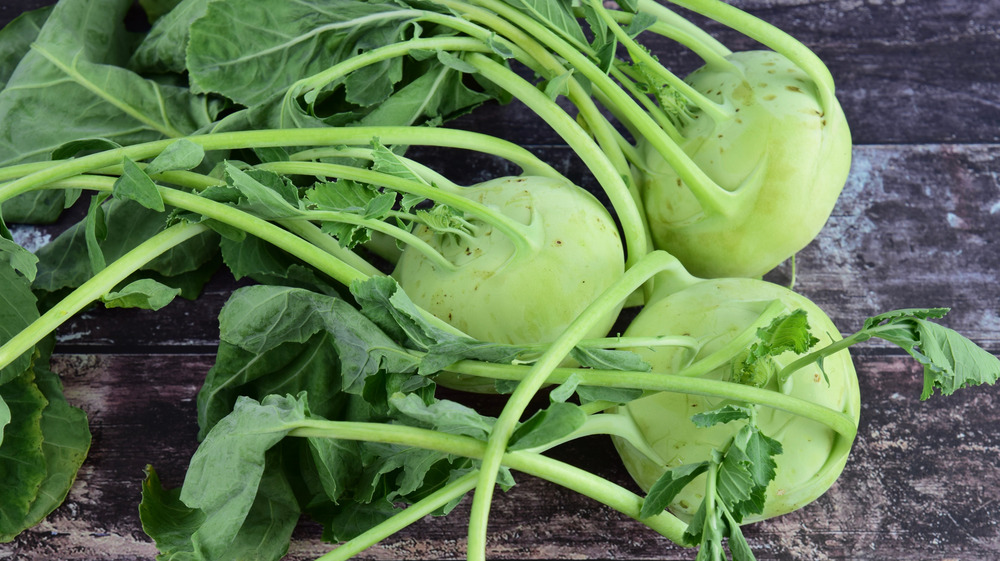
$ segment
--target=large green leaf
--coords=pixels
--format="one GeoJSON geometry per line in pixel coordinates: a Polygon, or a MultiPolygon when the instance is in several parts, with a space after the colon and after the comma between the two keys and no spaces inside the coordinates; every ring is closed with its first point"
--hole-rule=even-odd
{"type": "MultiPolygon", "coordinates": [[[[388,34],[398,38],[397,29],[413,16],[413,12],[388,3],[366,2],[330,2],[322,0],[302,0],[295,2],[280,0],[261,0],[254,2],[239,0],[217,0],[208,5],[205,15],[191,24],[187,63],[194,91],[219,93],[245,106],[256,105],[285,90],[297,80],[317,73],[357,52],[359,41],[363,46],[367,33],[378,33],[384,40],[386,29],[393,30],[388,34]]],[[[373,84],[382,89],[400,76],[381,73],[373,84]]]]}
{"type": "Polygon", "coordinates": [[[33,504],[46,477],[46,460],[43,447],[42,412],[48,402],[34,383],[34,373],[30,371],[0,386],[0,396],[10,409],[11,421],[5,429],[3,442],[0,446],[0,543],[11,541],[18,534],[30,525],[27,521],[33,504]]]}
{"type": "Polygon", "coordinates": [[[26,518],[25,525],[30,527],[38,523],[64,501],[88,452],[91,442],[87,416],[84,411],[69,404],[64,397],[62,385],[57,374],[39,367],[36,371],[36,385],[48,403],[43,410],[40,424],[43,436],[42,449],[45,461],[46,475],[26,518]]]}
{"type": "MultiPolygon", "coordinates": [[[[221,106],[204,96],[194,95],[186,88],[150,80],[122,67],[134,48],[132,36],[123,26],[124,15],[133,2],[126,0],[63,0],[54,7],[31,47],[11,74],[7,86],[0,94],[0,165],[47,159],[52,151],[69,141],[94,137],[102,137],[126,144],[191,133],[213,121],[221,106]]],[[[4,204],[5,215],[11,222],[35,222],[52,220],[62,206],[62,199],[48,195],[24,195],[4,204]],[[43,204],[37,197],[49,197],[43,204]]]]}
{"type": "Polygon", "coordinates": [[[190,25],[205,13],[209,0],[183,0],[167,13],[158,18],[135,51],[130,60],[129,67],[141,72],[172,72],[180,74],[186,72],[185,61],[186,50],[188,43],[190,25]]]}
{"type": "MultiPolygon", "coordinates": [[[[66,230],[51,242],[38,250],[35,254],[39,257],[38,272],[33,287],[37,290],[53,292],[78,286],[91,277],[92,269],[88,259],[85,222],[81,222],[66,230]]],[[[111,200],[106,204],[105,219],[107,226],[107,235],[100,243],[101,252],[107,262],[112,262],[164,228],[169,216],[146,208],[132,201],[111,200]]],[[[213,260],[218,253],[218,236],[213,233],[199,235],[164,253],[143,267],[143,271],[151,271],[163,276],[159,280],[198,272],[213,260]]]]}
{"type": "Polygon", "coordinates": [[[192,537],[196,552],[210,559],[223,558],[250,514],[259,492],[268,487],[265,477],[265,454],[307,415],[304,403],[293,398],[272,396],[260,403],[244,398],[238,401],[232,414],[221,420],[210,432],[192,458],[180,496],[186,506],[202,510],[205,515],[204,521],[192,537]]]}
{"type": "Polygon", "coordinates": [[[361,393],[368,379],[383,369],[393,373],[413,372],[420,361],[406,352],[369,320],[344,300],[299,289],[273,286],[252,286],[239,289],[225,306],[220,314],[220,339],[254,353],[263,353],[285,342],[303,342],[322,330],[331,333],[340,361],[344,389],[352,393],[361,393]]]}

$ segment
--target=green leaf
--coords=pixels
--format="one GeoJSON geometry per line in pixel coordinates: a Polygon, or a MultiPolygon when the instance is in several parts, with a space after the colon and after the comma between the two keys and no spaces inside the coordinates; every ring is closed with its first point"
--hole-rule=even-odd
{"type": "Polygon", "coordinates": [[[140,279],[129,284],[117,291],[110,292],[101,298],[107,308],[138,308],[154,310],[158,310],[169,304],[175,297],[181,293],[180,289],[167,286],[152,279],[140,279]]]}
{"type": "Polygon", "coordinates": [[[158,212],[165,211],[163,200],[155,184],[145,171],[126,156],[123,161],[123,173],[115,182],[113,188],[113,194],[115,198],[133,200],[145,207],[158,212]]]}
{"type": "Polygon", "coordinates": [[[509,441],[508,450],[524,450],[546,445],[568,436],[583,426],[587,419],[587,414],[575,404],[560,402],[552,403],[546,408],[537,412],[525,421],[518,425],[509,441]]]}
{"type": "Polygon", "coordinates": [[[760,354],[766,352],[767,355],[774,356],[790,351],[798,354],[802,354],[817,343],[818,339],[810,334],[806,311],[799,308],[790,313],[782,315],[774,319],[768,327],[759,329],[757,335],[759,340],[760,354]]]}
{"type": "Polygon", "coordinates": [[[253,236],[248,236],[242,240],[236,241],[223,237],[220,245],[224,262],[236,279],[248,277],[259,283],[302,288],[329,295],[336,295],[338,289],[329,278],[321,275],[298,259],[270,243],[253,236]]]}
{"type": "Polygon", "coordinates": [[[64,396],[62,384],[56,374],[44,368],[36,368],[35,383],[47,402],[40,423],[43,437],[42,450],[45,460],[46,473],[35,499],[31,506],[25,521],[26,527],[36,525],[63,503],[89,450],[91,439],[86,412],[68,404],[64,396]]]}
{"type": "Polygon", "coordinates": [[[158,474],[151,465],[146,465],[146,477],[142,485],[142,497],[138,509],[143,531],[155,541],[159,554],[158,559],[185,560],[195,560],[191,537],[205,521],[205,514],[198,509],[190,508],[179,499],[181,488],[167,490],[162,487],[158,474]]]}
{"type": "MultiPolygon", "coordinates": [[[[247,3],[240,0],[218,0],[209,3],[204,15],[193,22],[190,28],[187,62],[194,92],[217,92],[245,106],[252,106],[263,102],[286,89],[299,79],[316,74],[356,53],[360,43],[369,49],[376,45],[363,43],[369,33],[376,33],[379,44],[387,44],[402,39],[400,28],[413,16],[412,12],[389,3],[343,2],[333,7],[320,0],[293,2],[270,0],[247,3]]],[[[389,60],[387,65],[379,65],[356,75],[353,93],[358,96],[365,94],[362,81],[383,94],[384,67],[394,65],[389,60]]]]}
{"type": "Polygon", "coordinates": [[[708,466],[706,462],[687,464],[666,470],[663,474],[650,488],[640,510],[640,518],[645,518],[662,513],[674,499],[678,493],[696,478],[707,470],[708,466]]]}
{"type": "Polygon", "coordinates": [[[568,95],[569,91],[569,85],[570,81],[573,77],[573,71],[568,71],[545,82],[543,91],[548,97],[554,101],[556,101],[558,97],[568,95]]]}
{"type": "Polygon", "coordinates": [[[25,277],[29,282],[33,282],[37,274],[37,266],[38,260],[37,256],[13,241],[4,237],[0,236],[0,267],[7,265],[25,277]]]}
{"type": "Polygon", "coordinates": [[[132,69],[142,72],[158,73],[171,72],[179,74],[186,72],[185,61],[185,54],[188,43],[190,25],[205,14],[209,0],[183,0],[163,16],[158,18],[130,58],[128,65],[132,69]]]}
{"type": "Polygon", "coordinates": [[[268,488],[265,478],[265,454],[286,436],[289,431],[306,418],[305,402],[289,397],[272,396],[259,403],[244,397],[238,400],[232,413],[217,424],[209,433],[192,457],[179,498],[190,508],[200,509],[205,515],[204,521],[192,535],[195,552],[208,558],[219,558],[226,554],[250,514],[259,492],[268,488]]]}
{"type": "Polygon", "coordinates": [[[145,173],[150,176],[167,171],[190,170],[200,165],[204,159],[205,152],[203,147],[187,139],[179,139],[169,145],[146,166],[145,173]]]}
{"type": "Polygon", "coordinates": [[[943,317],[948,310],[944,308],[927,309],[908,309],[893,311],[868,319],[859,334],[882,338],[901,347],[924,367],[924,379],[921,400],[929,399],[938,390],[943,395],[950,395],[959,389],[975,385],[986,384],[993,385],[1000,377],[1000,359],[977,345],[956,331],[932,322],[927,319],[943,317]]]}
{"type": "Polygon", "coordinates": [[[755,413],[753,407],[729,404],[717,409],[696,414],[691,417],[692,422],[697,426],[702,428],[712,426],[716,424],[725,423],[741,420],[747,420],[754,419],[755,413]]]}
{"type": "MultiPolygon", "coordinates": [[[[389,148],[382,144],[378,139],[373,139],[372,144],[373,149],[372,152],[373,163],[372,168],[376,171],[425,185],[430,185],[409,164],[389,148]]],[[[403,205],[404,210],[409,210],[415,203],[410,202],[403,205]]]]}
{"type": "Polygon", "coordinates": [[[420,361],[402,349],[380,329],[351,305],[340,299],[294,288],[267,286],[252,286],[238,289],[220,312],[220,338],[247,351],[260,354],[287,342],[304,342],[314,334],[323,331],[331,333],[341,364],[344,390],[353,393],[361,393],[368,379],[383,369],[395,373],[414,372],[420,361]]]}
{"type": "MultiPolygon", "coordinates": [[[[32,292],[26,278],[20,275],[12,268],[0,262],[0,344],[5,343],[26,328],[39,317],[35,296],[32,292]]],[[[29,349],[0,369],[0,386],[20,376],[30,368],[33,349],[29,349]]]]}
{"type": "MultiPolygon", "coordinates": [[[[305,198],[310,209],[341,212],[360,215],[364,218],[375,219],[384,219],[395,204],[396,194],[390,191],[383,193],[370,185],[347,180],[340,180],[335,183],[319,182],[306,191],[305,198]]],[[[336,237],[342,247],[352,248],[371,239],[371,232],[366,226],[330,221],[323,221],[321,227],[324,231],[336,237]]]]}
{"type": "Polygon", "coordinates": [[[300,216],[302,212],[298,205],[298,197],[294,187],[275,174],[258,170],[247,172],[241,170],[228,161],[225,165],[225,172],[228,184],[237,189],[247,198],[247,204],[238,205],[243,209],[265,219],[280,219],[300,216]]]}
{"type": "Polygon", "coordinates": [[[132,51],[134,36],[124,29],[125,14],[132,4],[131,0],[63,0],[54,7],[28,52],[11,75],[7,87],[0,94],[0,111],[5,117],[0,123],[0,164],[39,160],[70,140],[100,137],[125,145],[171,136],[184,136],[210,124],[220,109],[219,104],[192,94],[187,88],[167,85],[148,79],[122,67],[132,51]]]}
{"type": "Polygon", "coordinates": [[[6,87],[7,83],[21,59],[29,52],[31,43],[35,41],[42,26],[52,10],[52,6],[45,6],[40,8],[21,13],[0,30],[0,90],[6,87]]]}
{"type": "Polygon", "coordinates": [[[110,196],[104,192],[92,196],[86,218],[84,230],[87,253],[90,263],[90,274],[95,275],[106,267],[107,259],[103,252],[100,242],[106,239],[108,230],[105,212],[102,204],[110,196]]]}
{"type": "Polygon", "coordinates": [[[772,359],[788,351],[801,355],[820,341],[810,333],[806,312],[800,308],[790,313],[776,317],[768,326],[757,330],[757,340],[750,347],[734,358],[731,365],[731,381],[738,383],[763,388],[779,369],[772,359]]]}
{"type": "Polygon", "coordinates": [[[286,342],[262,353],[249,352],[224,341],[220,342],[215,361],[199,391],[197,399],[199,439],[203,439],[209,430],[222,418],[230,413],[238,397],[242,395],[259,400],[270,394],[286,395],[306,392],[310,411],[327,418],[336,418],[344,410],[347,400],[339,394],[343,385],[339,372],[339,358],[328,333],[319,333],[302,343],[286,342]]]}
{"type": "Polygon", "coordinates": [[[453,54],[443,51],[437,51],[437,60],[444,66],[465,74],[473,74],[478,73],[476,67],[453,54]]]}
{"type": "Polygon", "coordinates": [[[727,450],[719,471],[718,493],[720,497],[727,505],[733,517],[738,522],[748,515],[763,512],[767,486],[775,476],[776,464],[773,457],[782,452],[780,443],[762,434],[756,425],[746,425],[738,432],[727,450]]]}
{"type": "Polygon", "coordinates": [[[0,386],[0,397],[10,410],[11,422],[5,427],[4,438],[0,447],[0,543],[8,542],[30,525],[29,514],[46,476],[45,456],[43,450],[42,412],[48,402],[34,383],[34,372],[30,371],[0,386]]]}
{"type": "MultiPolygon", "coordinates": [[[[33,286],[37,290],[53,292],[78,286],[90,278],[92,271],[88,256],[87,225],[85,220],[72,226],[35,253],[39,257],[38,274],[33,286]]],[[[107,233],[103,241],[97,240],[96,233],[92,242],[97,243],[106,261],[114,261],[164,228],[169,217],[167,213],[158,213],[131,201],[112,199],[105,206],[107,233]]],[[[142,271],[158,273],[167,279],[201,272],[214,262],[218,253],[218,237],[214,234],[204,234],[195,237],[166,252],[143,267],[142,271]]]]}
{"type": "Polygon", "coordinates": [[[82,154],[92,153],[109,150],[118,149],[122,147],[119,143],[113,141],[105,138],[82,138],[67,142],[59,146],[52,151],[51,158],[54,160],[74,158],[82,154]]]}
{"type": "Polygon", "coordinates": [[[408,418],[418,422],[417,426],[429,428],[450,434],[466,435],[484,441],[488,438],[495,419],[483,416],[474,409],[452,401],[444,400],[435,400],[428,404],[416,394],[407,394],[397,393],[390,397],[390,404],[397,410],[408,418]]]}
{"type": "Polygon", "coordinates": [[[577,48],[589,44],[576,18],[572,12],[571,3],[565,0],[505,0],[505,2],[531,16],[565,38],[576,44],[577,48]]]}
{"type": "Polygon", "coordinates": [[[612,370],[647,372],[651,371],[651,366],[635,353],[630,351],[602,349],[598,348],[576,347],[571,351],[570,356],[584,367],[597,369],[612,370]]]}

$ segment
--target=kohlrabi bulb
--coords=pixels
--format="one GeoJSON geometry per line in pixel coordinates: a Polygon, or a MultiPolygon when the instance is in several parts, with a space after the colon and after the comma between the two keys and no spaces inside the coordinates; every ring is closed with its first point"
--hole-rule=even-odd
{"type": "MultiPolygon", "coordinates": [[[[464,190],[465,197],[495,210],[522,225],[528,246],[515,251],[515,244],[498,229],[470,216],[472,231],[468,237],[435,231],[423,225],[413,230],[455,266],[446,270],[409,246],[402,253],[393,274],[407,295],[418,305],[473,338],[484,341],[514,344],[534,344],[554,341],[588,304],[622,276],[624,269],[623,247],[615,223],[606,208],[591,194],[568,181],[539,177],[507,177],[486,182],[464,190]]],[[[617,309],[592,328],[590,337],[604,337],[617,318],[617,309]]],[[[486,387],[478,387],[479,379],[465,384],[450,378],[438,377],[445,385],[474,390],[489,390],[493,383],[486,380],[486,387]]]]}
{"type": "Polygon", "coordinates": [[[780,54],[770,51],[736,52],[726,58],[733,66],[724,68],[702,67],[686,79],[695,89],[728,109],[730,117],[714,122],[707,114],[696,112],[681,119],[682,150],[719,186],[707,194],[716,208],[705,208],[674,169],[645,138],[638,142],[643,158],[640,185],[654,245],[675,255],[692,274],[701,277],[759,277],[806,246],[824,226],[845,184],[851,161],[851,137],[841,106],[830,96],[831,106],[824,108],[814,84],[805,73],[780,54]]]}
{"type": "MultiPolygon", "coordinates": [[[[778,300],[789,310],[804,309],[811,333],[823,346],[842,337],[827,315],[808,299],[783,287],[755,279],[716,279],[697,283],[645,306],[625,332],[625,336],[691,335],[702,344],[694,357],[687,348],[662,347],[633,349],[659,373],[675,373],[685,365],[718,350],[751,325],[771,302],[778,300]]],[[[645,440],[667,465],[655,462],[622,439],[615,442],[632,477],[646,491],[668,468],[710,459],[713,449],[722,449],[746,421],[697,427],[690,416],[721,407],[719,399],[680,393],[661,392],[635,400],[619,409],[633,418],[645,440]]],[[[781,442],[784,452],[776,457],[776,476],[768,488],[763,515],[744,519],[748,521],[776,516],[795,510],[816,499],[830,487],[843,470],[852,442],[823,424],[757,404],[757,423],[764,434],[781,442]]],[[[858,381],[849,353],[844,349],[824,359],[823,368],[830,383],[816,364],[795,372],[782,386],[773,378],[765,388],[819,404],[849,416],[857,424],[860,407],[858,381]]],[[[687,486],[669,507],[674,513],[686,518],[694,515],[704,496],[704,475],[687,486]]],[[[728,381],[733,373],[729,362],[703,377],[728,381]]],[[[774,357],[774,367],[779,369],[798,357],[790,351],[774,357]]]]}

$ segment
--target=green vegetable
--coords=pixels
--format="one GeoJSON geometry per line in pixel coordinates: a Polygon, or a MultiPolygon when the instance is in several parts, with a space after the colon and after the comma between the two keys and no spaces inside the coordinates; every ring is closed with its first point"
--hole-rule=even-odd
{"type": "Polygon", "coordinates": [[[0,33],[0,137],[0,206],[7,220],[51,221],[86,192],[86,217],[33,255],[17,245],[0,219],[0,537],[9,541],[61,502],[90,443],[85,417],[63,399],[57,378],[45,369],[53,330],[92,303],[160,309],[178,295],[194,298],[218,265],[252,284],[235,291],[221,313],[219,354],[198,395],[199,446],[180,490],[165,490],[150,466],[140,508],[141,522],[164,558],[281,558],[302,515],[322,525],[327,541],[344,542],[322,560],[347,558],[428,514],[445,514],[472,490],[468,558],[484,560],[493,490],[514,485],[512,471],[526,472],[592,497],[681,545],[700,546],[699,559],[753,559],[739,525],[798,509],[824,492],[842,471],[858,427],[858,382],[846,347],[876,336],[901,346],[925,367],[923,398],[998,379],[1000,361],[957,333],[933,323],[944,310],[904,310],[878,315],[846,339],[815,304],[786,288],[743,277],[761,275],[810,241],[830,212],[849,165],[850,139],[826,66],[784,33],[716,0],[676,2],[743,32],[772,50],[735,53],[665,6],[642,0],[612,11],[599,2],[456,0],[387,3],[356,0],[143,2],[153,29],[136,37],[120,24],[127,2],[63,0],[54,8],[27,16],[0,33]],[[485,135],[436,126],[489,100],[518,100],[561,137],[597,183],[608,208],[522,146],[485,135]],[[647,497],[544,454],[565,441],[610,434],[647,497]],[[467,187],[407,154],[408,146],[470,149],[500,158],[503,171],[467,187]],[[648,32],[670,37],[706,61],[703,68],[681,81],[639,42],[648,32]],[[511,393],[496,418],[436,394],[437,385],[511,393]],[[626,302],[644,305],[623,336],[607,337],[626,302]],[[542,385],[552,385],[549,404],[527,413],[542,385]],[[84,100],[69,115],[64,99],[84,100]]]}
{"type": "MultiPolygon", "coordinates": [[[[679,348],[632,349],[653,366],[653,371],[745,384],[751,380],[733,377],[765,363],[771,366],[762,370],[763,383],[755,379],[750,385],[817,404],[851,420],[856,426],[860,413],[860,396],[856,374],[848,352],[842,351],[825,357],[822,366],[814,364],[780,380],[776,370],[794,361],[805,345],[793,348],[787,345],[762,345],[758,338],[758,328],[770,335],[789,322],[773,325],[769,317],[802,309],[809,323],[799,323],[794,329],[826,344],[840,339],[839,331],[819,308],[800,295],[777,285],[753,279],[721,279],[694,283],[646,306],[624,332],[626,337],[687,333],[699,342],[694,352],[679,348]],[[759,346],[765,346],[752,367],[745,364],[759,346]]],[[[755,411],[755,427],[796,454],[776,456],[777,475],[768,489],[763,511],[747,520],[766,518],[791,512],[817,498],[833,484],[846,463],[854,434],[839,434],[831,425],[801,420],[795,415],[766,407],[755,411]]],[[[622,408],[622,413],[630,415],[664,463],[655,462],[619,441],[618,446],[632,475],[643,488],[649,489],[666,468],[676,467],[710,458],[714,449],[722,450],[745,424],[737,422],[700,427],[691,416],[714,410],[726,403],[715,398],[671,393],[659,393],[632,401],[622,408]]],[[[704,491],[696,483],[676,495],[670,506],[676,512],[690,518],[699,508],[704,491]]]]}
{"type": "MultiPolygon", "coordinates": [[[[470,222],[464,231],[442,231],[421,224],[414,233],[427,241],[453,265],[445,269],[410,248],[404,250],[392,274],[415,303],[475,339],[510,344],[548,343],[555,339],[584,308],[622,275],[624,259],[617,229],[609,213],[592,195],[565,181],[533,177],[496,179],[467,189],[461,194],[509,218],[516,229],[516,237],[482,222],[470,222]]],[[[615,308],[594,324],[587,337],[600,337],[606,334],[619,314],[615,308]]]]}
{"type": "Polygon", "coordinates": [[[706,193],[686,184],[683,175],[670,166],[650,142],[640,141],[643,199],[655,245],[676,255],[692,273],[705,277],[761,276],[806,246],[818,233],[828,218],[847,178],[851,159],[851,141],[848,127],[839,104],[824,105],[811,78],[782,55],[770,51],[736,52],[726,58],[726,67],[706,65],[686,79],[699,92],[728,109],[727,119],[717,120],[696,110],[678,116],[684,151],[716,185],[706,193]]]}

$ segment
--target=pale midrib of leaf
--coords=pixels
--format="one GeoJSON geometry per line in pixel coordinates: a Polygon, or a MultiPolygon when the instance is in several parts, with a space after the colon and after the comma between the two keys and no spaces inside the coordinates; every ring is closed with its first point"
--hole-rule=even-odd
{"type": "Polygon", "coordinates": [[[40,45],[35,44],[31,47],[68,76],[76,83],[82,86],[92,93],[114,106],[133,118],[166,136],[176,138],[185,136],[185,134],[169,125],[166,117],[165,106],[162,95],[159,89],[155,88],[158,103],[164,122],[158,123],[134,108],[123,102],[88,80],[75,69],[78,56],[75,56],[71,65],[67,65],[61,61],[53,54],[40,45]]]}
{"type": "MultiPolygon", "coordinates": [[[[205,67],[200,70],[216,69],[241,64],[251,60],[282,52],[298,44],[328,31],[359,28],[371,22],[383,19],[401,19],[405,17],[417,17],[425,13],[414,9],[386,14],[376,14],[339,22],[331,23],[314,28],[310,32],[295,36],[284,42],[260,51],[256,51],[234,59],[219,62],[205,67]]],[[[270,32],[274,30],[261,29],[270,32]]]]}

